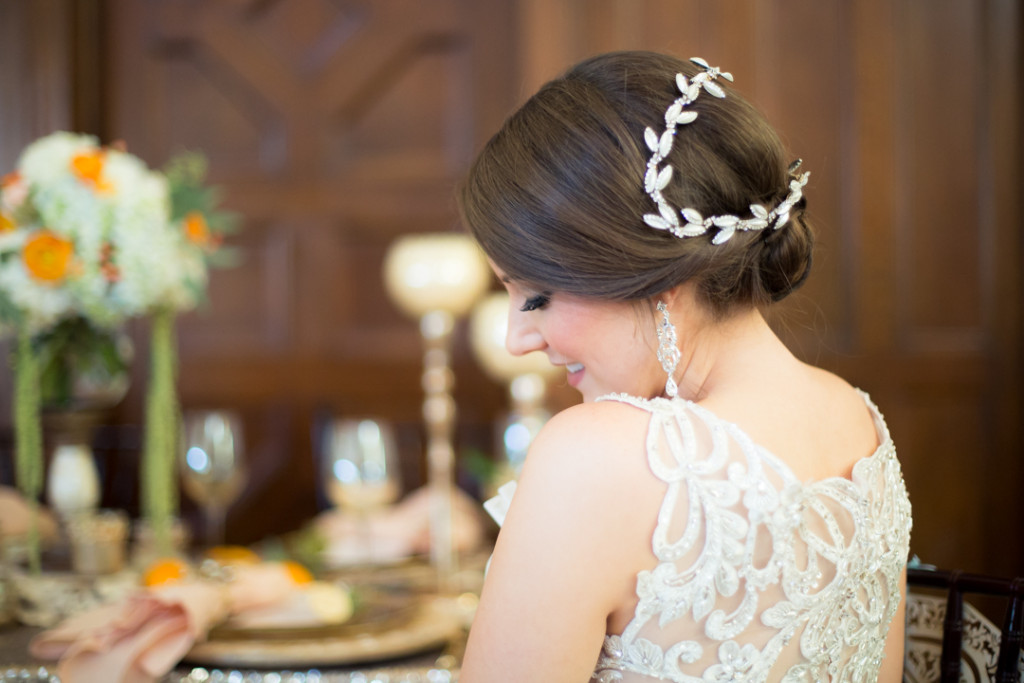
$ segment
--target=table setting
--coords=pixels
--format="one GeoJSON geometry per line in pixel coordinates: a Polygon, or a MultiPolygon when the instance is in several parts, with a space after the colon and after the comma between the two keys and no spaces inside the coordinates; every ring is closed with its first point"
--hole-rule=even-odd
{"type": "Polygon", "coordinates": [[[493,280],[485,259],[467,235],[454,232],[405,234],[395,238],[383,260],[380,284],[397,309],[417,325],[422,346],[422,421],[425,482],[404,482],[393,422],[385,414],[326,413],[313,424],[316,492],[327,506],[301,528],[244,546],[226,541],[225,518],[250,483],[244,420],[235,406],[182,405],[176,387],[175,317],[199,305],[213,269],[233,263],[226,241],[239,220],[221,209],[216,191],[204,183],[205,159],[188,153],[156,171],[129,153],[122,143],[102,147],[94,137],[57,132],[32,143],[0,185],[0,333],[13,337],[14,483],[0,482],[0,681],[83,683],[228,682],[455,682],[496,530],[479,501],[456,485],[453,332],[464,318],[472,324],[472,352],[489,377],[509,388],[510,411],[496,425],[494,468],[480,490],[488,496],[516,477],[531,438],[548,417],[542,403],[552,368],[540,354],[514,359],[504,349],[506,294],[486,294],[493,280]],[[127,368],[136,352],[124,327],[143,319],[151,335],[139,451],[139,515],[100,506],[102,482],[91,447],[93,433],[128,393],[127,368]],[[179,516],[182,496],[195,503],[200,523],[179,516]]]}
{"type": "MultiPolygon", "coordinates": [[[[222,680],[357,680],[371,670],[377,672],[366,680],[456,680],[458,662],[479,593],[487,551],[478,516],[456,513],[456,525],[472,529],[458,533],[460,569],[449,581],[457,592],[439,593],[436,569],[429,563],[429,549],[416,544],[423,535],[422,523],[405,526],[402,520],[420,520],[430,501],[425,491],[413,491],[407,498],[368,514],[369,519],[343,519],[356,513],[331,508],[296,535],[318,535],[323,550],[335,545],[347,549],[346,554],[324,553],[316,563],[309,554],[283,555],[278,544],[194,546],[171,557],[156,557],[135,541],[122,548],[123,564],[71,566],[71,548],[57,539],[42,555],[42,573],[33,576],[19,559],[24,551],[15,539],[6,546],[0,633],[0,680],[127,681],[222,680]],[[387,557],[364,552],[352,553],[353,542],[386,545],[393,554],[387,557]],[[396,539],[410,539],[400,555],[396,539]]],[[[24,518],[29,512],[24,503],[15,511],[24,518]]],[[[5,513],[5,525],[15,517],[5,513]]]]}

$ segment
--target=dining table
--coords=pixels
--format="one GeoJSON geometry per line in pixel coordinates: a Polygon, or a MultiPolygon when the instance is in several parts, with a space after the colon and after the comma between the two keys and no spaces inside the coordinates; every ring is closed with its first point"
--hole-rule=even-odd
{"type": "MultiPolygon", "coordinates": [[[[218,636],[216,627],[171,670],[153,683],[453,683],[459,679],[459,666],[482,577],[483,566],[474,555],[463,564],[455,592],[440,593],[427,558],[417,558],[392,566],[351,568],[335,576],[355,586],[403,585],[403,592],[395,609],[373,611],[372,607],[358,607],[350,624],[292,636],[279,632],[218,636]]],[[[15,618],[8,594],[8,608],[0,619],[0,683],[60,683],[56,661],[39,659],[30,653],[29,642],[45,629],[23,623],[15,618]]],[[[109,681],[75,681],[71,683],[113,683],[109,681]]]]}

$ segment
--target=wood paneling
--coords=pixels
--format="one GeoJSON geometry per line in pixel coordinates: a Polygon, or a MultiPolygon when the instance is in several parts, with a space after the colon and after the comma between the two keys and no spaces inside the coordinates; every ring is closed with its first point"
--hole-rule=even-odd
{"type": "MultiPolygon", "coordinates": [[[[419,345],[414,324],[395,311],[379,286],[380,266],[389,240],[406,232],[456,228],[451,188],[478,148],[516,104],[583,56],[614,49],[641,48],[703,56],[735,73],[737,88],[759,106],[812,174],[807,194],[819,236],[815,270],[808,284],[776,316],[780,331],[800,356],[838,372],[871,393],[884,411],[897,441],[916,512],[913,549],[926,562],[978,571],[1024,572],[1024,548],[1014,541],[1024,530],[1022,445],[1021,217],[1021,9],[1014,0],[865,0],[858,2],[720,0],[249,0],[81,2],[0,3],[0,161],[10,166],[18,149],[33,137],[76,122],[111,140],[120,138],[149,163],[160,164],[179,148],[203,149],[231,207],[245,216],[242,266],[213,274],[208,308],[180,319],[181,395],[185,406],[229,406],[244,413],[255,482],[232,513],[229,531],[240,542],[292,527],[314,511],[311,424],[318,407],[388,416],[400,423],[409,478],[422,480],[419,428],[419,345]]],[[[476,368],[460,330],[455,350],[461,445],[489,449],[489,424],[506,399],[476,368]]],[[[146,325],[134,326],[140,360],[121,421],[137,423],[145,377],[146,325]]],[[[551,402],[557,408],[575,400],[572,391],[557,386],[551,402]]]]}

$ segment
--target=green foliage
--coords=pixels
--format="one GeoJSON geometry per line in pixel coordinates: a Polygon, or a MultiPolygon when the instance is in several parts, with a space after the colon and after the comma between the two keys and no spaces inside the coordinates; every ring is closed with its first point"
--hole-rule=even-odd
{"type": "Polygon", "coordinates": [[[115,333],[96,327],[85,318],[78,316],[61,320],[58,324],[33,337],[32,344],[38,359],[40,390],[40,401],[48,408],[67,409],[73,407],[74,391],[74,377],[81,372],[97,373],[112,379],[127,371],[127,360],[120,351],[115,333]]]}
{"type": "Polygon", "coordinates": [[[308,568],[315,575],[321,575],[326,567],[324,553],[327,547],[327,540],[324,535],[314,524],[310,523],[299,529],[282,536],[272,536],[261,541],[259,545],[259,553],[264,559],[274,561],[293,560],[308,568]]]}
{"type": "Polygon", "coordinates": [[[40,422],[40,407],[38,377],[38,361],[34,352],[29,335],[26,331],[20,329],[17,343],[14,385],[13,415],[15,428],[15,454],[17,483],[31,509],[28,543],[30,569],[37,574],[40,569],[40,541],[38,531],[38,499],[43,487],[42,437],[40,422]]]}
{"type": "Polygon", "coordinates": [[[142,470],[142,504],[144,517],[148,519],[156,535],[157,545],[165,555],[171,550],[170,534],[172,519],[178,507],[177,480],[174,467],[180,426],[180,411],[175,390],[177,362],[174,339],[174,312],[162,309],[153,315],[151,335],[151,367],[149,383],[147,388],[142,470]]]}
{"type": "Polygon", "coordinates": [[[24,318],[24,313],[13,303],[5,292],[0,291],[0,323],[7,324],[13,326],[18,326],[24,318]]]}
{"type": "Polygon", "coordinates": [[[473,448],[467,448],[460,453],[459,464],[461,468],[480,489],[486,489],[495,479],[498,474],[499,468],[497,463],[483,451],[473,448]]]}
{"type": "Polygon", "coordinates": [[[238,215],[218,208],[222,201],[222,195],[218,188],[205,185],[208,165],[205,155],[197,152],[183,152],[173,157],[163,169],[169,185],[170,211],[172,221],[181,220],[191,212],[199,212],[204,216],[211,232],[216,235],[231,234],[237,232],[240,222],[238,215]]]}

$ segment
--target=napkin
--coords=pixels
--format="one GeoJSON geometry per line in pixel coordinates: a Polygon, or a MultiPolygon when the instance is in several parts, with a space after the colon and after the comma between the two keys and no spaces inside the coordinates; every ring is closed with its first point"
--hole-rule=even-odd
{"type": "Polygon", "coordinates": [[[497,495],[489,499],[483,503],[483,507],[499,526],[502,526],[506,517],[514,495],[517,485],[516,481],[512,480],[498,488],[497,495]]]}
{"type": "Polygon", "coordinates": [[[136,592],[125,599],[69,618],[57,626],[38,635],[30,642],[29,650],[32,655],[44,659],[60,659],[56,672],[64,683],[151,683],[167,673],[210,628],[228,614],[228,605],[225,592],[211,582],[192,582],[136,592]]]}
{"type": "Polygon", "coordinates": [[[71,617],[55,627],[39,634],[29,643],[30,654],[41,659],[59,659],[57,671],[63,683],[152,683],[168,673],[196,643],[205,639],[210,628],[235,614],[243,614],[250,610],[265,610],[276,603],[285,603],[298,588],[284,567],[274,562],[233,568],[233,578],[227,582],[199,578],[136,591],[123,599],[71,617]]]}
{"type": "MultiPolygon", "coordinates": [[[[315,525],[326,539],[325,557],[330,564],[341,565],[368,562],[384,563],[399,561],[410,556],[429,553],[431,504],[429,487],[424,486],[410,493],[398,503],[361,519],[357,515],[341,510],[332,510],[321,514],[315,521],[315,525]]],[[[484,529],[478,509],[478,504],[460,489],[454,488],[452,499],[452,542],[457,551],[470,551],[480,546],[484,538],[484,529]]]]}

